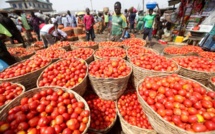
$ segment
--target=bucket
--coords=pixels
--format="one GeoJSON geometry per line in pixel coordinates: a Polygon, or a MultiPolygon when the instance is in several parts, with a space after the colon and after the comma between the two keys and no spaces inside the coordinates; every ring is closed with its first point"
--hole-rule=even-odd
{"type": "Polygon", "coordinates": [[[182,43],[184,38],[183,36],[177,36],[175,40],[176,43],[182,43]]]}
{"type": "Polygon", "coordinates": [[[146,7],[148,9],[153,9],[157,6],[157,2],[156,2],[152,0],[148,1],[150,2],[147,2],[146,7]]]}

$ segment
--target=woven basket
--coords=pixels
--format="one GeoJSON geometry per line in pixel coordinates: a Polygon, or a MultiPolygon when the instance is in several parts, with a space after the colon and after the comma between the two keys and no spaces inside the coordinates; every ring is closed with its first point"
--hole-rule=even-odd
{"type": "Polygon", "coordinates": [[[87,46],[81,47],[75,46],[72,42],[70,46],[71,48],[71,50],[78,48],[90,48],[95,50],[98,49],[98,44],[97,44],[93,46],[87,46]]]}
{"type": "Polygon", "coordinates": [[[84,36],[78,36],[78,39],[81,41],[86,41],[86,35],[84,36]]]}
{"type": "MultiPolygon", "coordinates": [[[[82,96],[85,92],[87,88],[87,81],[88,67],[87,68],[86,74],[82,82],[76,85],[69,90],[71,90],[75,91],[77,93],[82,96]]],[[[39,85],[39,81],[40,81],[45,70],[40,74],[40,75],[37,80],[37,87],[41,87],[39,85]]],[[[57,61],[54,63],[55,64],[58,62],[60,62],[66,59],[61,59],[57,61]]],[[[85,65],[88,66],[86,62],[85,61],[85,65]]],[[[54,65],[52,64],[50,66],[54,65]]],[[[64,88],[66,88],[65,86],[64,88]]]]}
{"type": "Polygon", "coordinates": [[[31,54],[24,56],[20,57],[14,56],[15,60],[19,62],[24,60],[28,59],[36,53],[34,52],[31,53],[31,54]]]}
{"type": "Polygon", "coordinates": [[[6,47],[22,47],[23,44],[21,43],[17,44],[6,44],[6,47]]]}
{"type": "MultiPolygon", "coordinates": [[[[157,55],[161,54],[156,50],[149,48],[147,48],[143,47],[143,48],[151,51],[157,55]]],[[[128,49],[130,49],[130,47],[126,49],[127,60],[129,61],[130,59],[131,58],[136,56],[129,57],[128,53],[128,49]]],[[[140,56],[147,54],[149,53],[144,53],[140,56]]]]}
{"type": "Polygon", "coordinates": [[[83,29],[79,27],[77,27],[73,29],[74,31],[74,35],[79,36],[77,35],[83,34],[83,29]]]}
{"type": "MultiPolygon", "coordinates": [[[[45,68],[50,64],[51,64],[51,60],[50,63],[43,67],[38,70],[36,70],[32,72],[25,74],[21,76],[10,78],[4,79],[0,79],[0,83],[5,82],[9,82],[20,83],[25,86],[26,90],[28,90],[36,87],[36,82],[38,78],[45,68]]],[[[18,64],[20,63],[16,63],[12,65],[8,68],[10,68],[17,65],[18,64]]],[[[20,61],[22,62],[26,61],[24,60],[25,61],[20,61]]]]}
{"type": "Polygon", "coordinates": [[[142,68],[137,66],[130,62],[132,64],[133,72],[132,76],[131,77],[132,82],[135,87],[137,86],[138,82],[142,79],[143,79],[148,76],[155,75],[169,74],[173,74],[177,73],[175,74],[179,73],[180,69],[180,66],[174,61],[173,61],[178,67],[178,69],[176,71],[168,72],[157,71],[145,69],[142,68]]]}
{"type": "MultiPolygon", "coordinates": [[[[105,100],[117,100],[124,92],[126,90],[128,81],[132,72],[132,70],[127,76],[120,78],[97,78],[89,74],[89,79],[92,86],[92,87],[97,95],[101,98],[105,100]]],[[[131,69],[132,67],[129,63],[125,61],[128,67],[129,66],[131,69]]]]}
{"type": "MultiPolygon", "coordinates": [[[[12,83],[12,84],[15,84],[19,86],[22,88],[22,93],[18,96],[16,98],[18,97],[25,92],[25,87],[22,85],[18,83],[12,83]]],[[[10,102],[12,102],[15,98],[12,101],[10,101],[9,103],[4,104],[4,105],[0,106],[0,111],[5,107],[10,104],[10,102]]],[[[0,113],[1,113],[1,112],[0,113]]]]}
{"type": "Polygon", "coordinates": [[[89,127],[89,131],[97,134],[107,134],[111,129],[114,125],[117,119],[117,109],[116,111],[116,115],[114,120],[111,125],[110,125],[105,129],[98,130],[90,128],[89,127]]]}
{"type": "MultiPolygon", "coordinates": [[[[215,73],[209,73],[202,71],[196,71],[192,70],[182,67],[180,67],[180,69],[179,74],[186,77],[193,79],[205,85],[209,84],[208,83],[208,79],[209,80],[211,76],[215,75],[215,73]]],[[[179,58],[181,57],[176,57],[179,58]]]]}
{"type": "MultiPolygon", "coordinates": [[[[116,107],[117,107],[117,113],[120,120],[121,128],[122,126],[122,131],[126,134],[156,134],[156,131],[142,128],[135,126],[134,126],[130,124],[125,120],[124,119],[120,113],[118,108],[118,104],[116,107]]],[[[117,104],[119,103],[117,102],[116,102],[117,104]]]]}
{"type": "Polygon", "coordinates": [[[71,49],[70,50],[70,45],[65,46],[61,47],[67,51],[70,51],[71,49]]]}
{"type": "MultiPolygon", "coordinates": [[[[195,133],[187,131],[176,126],[165,120],[159,115],[144,101],[140,95],[138,88],[140,84],[145,80],[143,79],[138,83],[138,87],[136,88],[138,99],[141,105],[143,110],[147,116],[150,123],[157,133],[162,134],[211,134],[215,133],[215,131],[205,132],[199,133],[195,133]]],[[[180,76],[181,78],[186,79],[193,81],[196,81],[182,76],[180,76]]],[[[204,86],[204,85],[200,84],[203,87],[208,91],[212,91],[204,86]]],[[[166,75],[156,75],[159,76],[168,76],[166,75]]],[[[151,76],[149,77],[153,77],[155,76],[151,76]]]]}
{"type": "Polygon", "coordinates": [[[214,91],[215,91],[215,85],[212,81],[212,77],[215,77],[213,76],[209,78],[208,81],[208,85],[207,86],[214,91]]]}
{"type": "MultiPolygon", "coordinates": [[[[83,102],[85,106],[85,110],[89,110],[90,111],[89,107],[85,100],[79,95],[73,91],[69,90],[65,88],[57,87],[43,87],[41,88],[35,88],[24,93],[18,97],[14,100],[1,111],[0,120],[1,121],[2,121],[6,120],[8,115],[8,111],[12,108],[20,104],[21,99],[25,97],[33,97],[34,94],[39,92],[43,90],[45,90],[51,88],[56,91],[60,89],[64,90],[66,92],[74,94],[75,98],[79,101],[83,102]]],[[[90,120],[91,120],[89,116],[89,120],[86,126],[86,128],[84,132],[83,133],[83,134],[86,133],[86,132],[90,125],[90,120]]]]}

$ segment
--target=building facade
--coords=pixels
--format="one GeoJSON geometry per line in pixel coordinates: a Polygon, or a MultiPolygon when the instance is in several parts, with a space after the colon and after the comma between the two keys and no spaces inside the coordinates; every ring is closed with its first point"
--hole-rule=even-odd
{"type": "Polygon", "coordinates": [[[46,11],[53,11],[52,7],[52,3],[49,2],[49,0],[7,0],[9,1],[5,1],[10,4],[10,5],[13,9],[24,10],[32,10],[39,11],[37,10],[46,11]]]}

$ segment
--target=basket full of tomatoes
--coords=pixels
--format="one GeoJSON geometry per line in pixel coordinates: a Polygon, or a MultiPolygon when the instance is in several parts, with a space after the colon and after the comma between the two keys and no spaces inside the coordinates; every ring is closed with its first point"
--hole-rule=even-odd
{"type": "Polygon", "coordinates": [[[142,109],[146,114],[149,121],[157,133],[162,134],[210,134],[215,133],[215,107],[214,103],[215,97],[215,92],[214,92],[198,82],[189,78],[184,77],[176,74],[170,75],[162,75],[150,76],[144,79],[139,82],[137,88],[136,87],[138,99],[142,107],[142,109]]]}
{"type": "Polygon", "coordinates": [[[22,47],[11,47],[9,48],[8,49],[9,53],[13,56],[15,56],[13,57],[17,60],[15,61],[21,61],[29,58],[33,55],[35,54],[34,50],[27,49],[22,47]]]}
{"type": "Polygon", "coordinates": [[[12,133],[10,134],[17,133],[33,133],[50,134],[69,133],[67,134],[76,133],[86,133],[87,130],[90,124],[90,110],[88,105],[84,99],[79,95],[73,91],[64,88],[56,87],[43,87],[39,88],[36,88],[28,91],[22,94],[8,105],[1,111],[0,122],[0,133],[12,133]]]}
{"type": "Polygon", "coordinates": [[[146,41],[142,39],[138,38],[131,38],[123,40],[123,42],[122,43],[124,48],[126,49],[130,47],[142,46],[142,47],[146,45],[146,41]]]}
{"type": "Polygon", "coordinates": [[[59,60],[56,62],[47,67],[40,75],[37,81],[37,87],[50,86],[58,86],[67,88],[76,92],[81,95],[83,95],[84,94],[87,87],[87,82],[88,68],[87,64],[84,60],[80,59],[70,58],[72,59],[65,59],[59,60]]]}
{"type": "Polygon", "coordinates": [[[96,60],[106,58],[121,58],[125,59],[126,57],[126,52],[123,48],[115,47],[104,47],[106,48],[101,48],[95,51],[94,58],[96,60]]]}
{"type": "Polygon", "coordinates": [[[99,42],[99,48],[100,48],[109,47],[107,48],[114,47],[121,47],[122,49],[123,45],[121,42],[119,42],[106,41],[104,42],[99,42]]]}
{"type": "Polygon", "coordinates": [[[200,82],[205,85],[207,85],[208,79],[215,74],[215,61],[210,60],[206,58],[194,56],[187,56],[183,57],[179,56],[180,57],[174,57],[172,58],[181,68],[179,72],[180,75],[191,78],[200,82]]]}
{"type": "Polygon", "coordinates": [[[148,76],[155,75],[163,74],[167,74],[178,73],[180,69],[180,67],[174,61],[163,56],[151,54],[147,54],[147,55],[138,56],[130,58],[130,63],[131,63],[133,68],[132,81],[135,87],[136,87],[138,82],[142,79],[148,76]]]}
{"type": "Polygon", "coordinates": [[[71,50],[70,49],[70,42],[68,41],[60,41],[50,46],[50,48],[56,49],[61,48],[65,49],[67,51],[71,50]]]}
{"type": "Polygon", "coordinates": [[[91,64],[89,66],[89,79],[92,86],[97,95],[101,98],[107,100],[116,100],[122,95],[125,90],[127,86],[128,81],[132,72],[132,68],[130,64],[124,60],[123,59],[115,58],[105,58],[107,59],[98,60],[91,62],[91,64]]]}
{"type": "Polygon", "coordinates": [[[88,131],[94,133],[100,133],[105,134],[109,132],[114,125],[116,121],[117,117],[117,112],[115,102],[110,100],[104,100],[98,97],[96,94],[92,93],[89,93],[85,95],[84,98],[86,101],[90,109],[91,115],[91,120],[90,124],[89,129],[88,131]]]}
{"type": "Polygon", "coordinates": [[[93,54],[94,56],[94,50],[90,48],[76,48],[78,49],[74,49],[71,51],[67,52],[61,56],[61,59],[77,58],[79,58],[85,60],[88,64],[92,62],[94,59],[93,54]]]}
{"type": "Polygon", "coordinates": [[[138,101],[137,95],[135,90],[131,90],[126,92],[118,99],[117,104],[118,114],[123,132],[126,134],[138,134],[142,133],[149,134],[156,134],[152,127],[148,121],[147,117],[144,112],[143,112],[140,104],[138,101]]]}
{"type": "Polygon", "coordinates": [[[71,49],[80,48],[91,48],[95,50],[98,49],[98,44],[96,42],[88,41],[86,42],[79,42],[73,43],[70,45],[71,49]]]}
{"type": "Polygon", "coordinates": [[[0,110],[2,109],[14,99],[20,95],[25,92],[25,87],[23,85],[16,83],[6,82],[4,82],[0,84],[0,110]]]}
{"type": "Polygon", "coordinates": [[[36,87],[36,81],[42,71],[50,64],[51,64],[51,60],[46,58],[36,57],[33,58],[29,58],[31,59],[24,60],[18,63],[16,63],[10,66],[1,72],[0,73],[0,82],[9,82],[20,83],[25,86],[26,90],[36,87]]]}

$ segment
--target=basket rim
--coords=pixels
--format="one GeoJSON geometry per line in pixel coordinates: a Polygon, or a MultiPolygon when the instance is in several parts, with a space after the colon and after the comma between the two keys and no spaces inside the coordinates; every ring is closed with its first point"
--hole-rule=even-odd
{"type": "Polygon", "coordinates": [[[122,48],[118,47],[102,47],[104,48],[100,48],[96,50],[95,51],[94,56],[99,59],[108,58],[121,58],[125,59],[127,55],[126,52],[127,51],[122,48]],[[100,57],[97,55],[98,51],[105,49],[114,49],[112,48],[124,50],[122,51],[125,52],[125,56],[123,57],[100,57]]]}
{"type": "Polygon", "coordinates": [[[2,109],[9,104],[11,103],[9,102],[11,102],[22,94],[25,93],[26,88],[21,84],[19,83],[9,82],[9,83],[17,85],[21,87],[22,89],[22,90],[21,94],[20,94],[11,100],[7,103],[3,104],[5,105],[0,106],[0,112],[1,114],[1,109],[2,109]]]}
{"type": "MultiPolygon", "coordinates": [[[[45,90],[51,88],[55,91],[61,89],[65,92],[72,93],[73,93],[76,99],[78,98],[76,97],[80,98],[81,102],[84,102],[85,110],[89,110],[90,112],[90,109],[87,103],[84,98],[74,91],[68,89],[63,87],[55,86],[48,86],[44,87],[40,87],[34,88],[25,92],[22,94],[21,95],[27,94],[32,92],[36,90],[40,90],[36,92],[38,92],[42,90],[45,90]]],[[[86,125],[87,126],[85,130],[81,133],[83,134],[87,132],[87,128],[89,128],[91,120],[91,116],[89,114],[89,119],[86,125]]],[[[20,96],[18,97],[12,101],[11,102],[10,104],[17,102],[17,99],[21,98],[20,97],[20,96]]],[[[0,112],[1,112],[6,109],[7,106],[3,108],[0,112]]],[[[7,111],[9,111],[8,109],[7,111]]],[[[20,105],[20,102],[19,103],[20,105]]]]}
{"type": "MultiPolygon", "coordinates": [[[[123,79],[131,75],[132,73],[132,65],[129,65],[131,64],[127,61],[121,58],[109,58],[112,59],[119,59],[123,60],[126,64],[127,66],[131,68],[131,70],[129,74],[123,77],[115,78],[104,78],[96,77],[90,74],[89,71],[88,69],[88,74],[89,78],[97,79],[98,80],[114,80],[123,79]]],[[[99,59],[96,61],[100,60],[103,60],[107,58],[102,58],[104,59],[99,59]]],[[[94,62],[97,62],[95,61],[94,61],[90,63],[89,66],[94,62]]]]}
{"type": "MultiPolygon", "coordinates": [[[[197,133],[190,132],[181,128],[177,126],[172,124],[169,122],[165,120],[150,107],[147,102],[144,101],[139,92],[139,89],[138,89],[140,85],[146,78],[145,78],[141,80],[140,80],[137,85],[136,88],[138,98],[141,99],[150,110],[150,112],[154,114],[161,120],[167,124],[170,125],[175,129],[179,129],[181,131],[185,132],[189,132],[191,134],[204,134],[207,132],[197,133]]],[[[207,91],[214,91],[210,89],[199,82],[194,80],[187,77],[186,77],[179,75],[178,75],[179,77],[185,79],[190,80],[194,82],[196,82],[207,91]]],[[[161,75],[157,75],[147,76],[151,78],[154,77],[160,77],[171,76],[167,74],[163,74],[161,75]]],[[[215,131],[206,131],[209,132],[215,132],[215,131]]]]}
{"type": "MultiPolygon", "coordinates": [[[[78,61],[83,60],[86,66],[86,74],[84,78],[83,78],[82,82],[81,82],[70,88],[67,88],[68,89],[72,90],[78,86],[84,81],[84,79],[87,79],[88,73],[88,65],[85,60],[77,58],[72,58],[78,60],[80,60],[78,61]]],[[[40,85],[39,87],[39,82],[42,77],[43,74],[46,69],[44,69],[38,78],[36,82],[37,87],[40,88],[41,87],[40,85]]],[[[49,65],[47,68],[59,62],[66,60],[69,60],[67,59],[61,59],[49,65]]],[[[59,85],[55,85],[54,87],[58,86],[59,85]]],[[[46,86],[42,86],[43,87],[48,87],[46,86]]],[[[63,86],[63,88],[66,88],[66,87],[63,86]]]]}
{"type": "MultiPolygon", "coordinates": [[[[149,50],[155,54],[160,55],[160,53],[156,50],[149,48],[144,47],[146,46],[135,46],[138,47],[143,48],[147,50],[149,50]]],[[[128,58],[132,58],[133,57],[138,56],[140,55],[131,56],[130,57],[128,53],[129,49],[135,48],[133,47],[129,47],[127,48],[126,49],[126,54],[128,58]]],[[[148,54],[152,54],[150,53],[145,53],[143,54],[142,55],[148,54]]]]}
{"type": "MultiPolygon", "coordinates": [[[[51,64],[52,60],[51,59],[48,63],[48,64],[37,70],[35,70],[31,72],[27,73],[23,75],[10,78],[8,78],[4,79],[0,78],[0,81],[10,81],[21,77],[26,76],[30,74],[34,73],[42,69],[44,69],[51,64]]],[[[20,63],[24,62],[29,59],[25,59],[27,60],[23,60],[12,65],[5,69],[0,72],[0,73],[5,71],[7,69],[15,66],[19,64],[20,63]]],[[[30,59],[31,59],[31,58],[30,57],[30,59]]]]}
{"type": "MultiPolygon", "coordinates": [[[[64,54],[69,53],[70,53],[75,50],[80,49],[89,49],[93,51],[91,55],[88,57],[86,58],[88,59],[82,59],[86,61],[94,55],[95,51],[95,50],[91,48],[85,48],[87,47],[83,48],[74,48],[73,50],[69,51],[68,51],[64,54]]],[[[66,58],[62,58],[63,55],[61,55],[59,59],[68,59],[75,58],[77,57],[73,57],[69,58],[71,57],[66,58]]],[[[77,58],[80,59],[82,58],[77,58]]]]}
{"type": "MultiPolygon", "coordinates": [[[[117,113],[120,119],[120,124],[122,119],[123,122],[125,122],[131,126],[138,129],[142,129],[148,131],[152,132],[150,131],[156,131],[154,130],[143,128],[141,128],[137,126],[135,126],[127,122],[122,116],[119,110],[118,105],[118,100],[121,98],[119,97],[116,101],[116,105],[117,113]]],[[[123,94],[123,95],[131,92],[138,92],[136,90],[132,90],[130,91],[125,91],[123,94]]],[[[137,100],[138,102],[138,97],[137,100]]],[[[144,114],[145,114],[145,113],[144,112],[144,114]]]]}
{"type": "MultiPolygon", "coordinates": [[[[204,71],[193,70],[183,67],[180,65],[179,64],[177,65],[181,67],[179,68],[186,70],[199,73],[205,73],[209,75],[211,75],[215,74],[215,72],[210,72],[212,73],[204,71]]],[[[175,57],[169,58],[173,60],[175,60],[172,58],[184,58],[189,56],[177,56],[175,57]]],[[[194,56],[197,57],[199,56],[194,56]]]]}
{"type": "MultiPolygon", "coordinates": [[[[175,72],[175,73],[177,72],[180,71],[181,67],[175,61],[170,58],[167,58],[165,57],[167,60],[170,60],[177,65],[177,70],[168,72],[167,71],[155,71],[155,70],[149,70],[149,69],[142,68],[134,64],[131,61],[132,58],[135,58],[139,56],[131,57],[130,62],[132,64],[133,67],[137,68],[137,69],[146,70],[147,71],[155,72],[155,73],[163,73],[164,72],[164,73],[174,73],[175,72]]],[[[148,54],[149,55],[149,54],[148,54]]],[[[144,56],[144,55],[143,56],[144,56]]],[[[163,57],[164,57],[164,56],[163,57]]]]}

